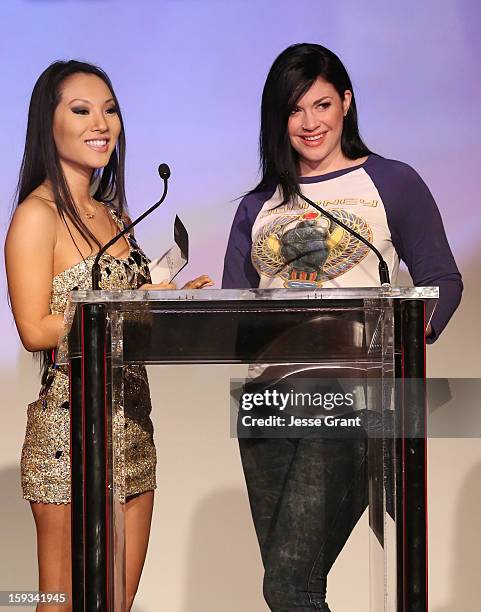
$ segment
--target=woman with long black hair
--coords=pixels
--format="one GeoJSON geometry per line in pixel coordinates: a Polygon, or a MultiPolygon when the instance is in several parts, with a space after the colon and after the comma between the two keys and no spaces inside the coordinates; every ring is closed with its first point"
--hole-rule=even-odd
{"type": "MultiPolygon", "coordinates": [[[[428,189],[415,170],[402,162],[386,159],[370,151],[360,137],[353,85],[340,59],[331,51],[317,44],[297,44],[282,51],[271,68],[264,87],[261,110],[260,154],[262,175],[259,184],[242,199],[234,219],[225,258],[223,288],[244,288],[309,287],[358,287],[379,286],[377,257],[363,244],[298,197],[298,190],[359,232],[380,251],[388,265],[393,285],[396,281],[400,259],[405,261],[416,286],[438,285],[441,297],[426,333],[428,343],[437,340],[460,301],[463,283],[447,242],[439,211],[428,189]],[[328,259],[318,258],[317,264],[310,245],[317,237],[328,249],[328,259]],[[303,239],[307,227],[310,242],[303,239]]],[[[367,504],[366,438],[347,434],[341,438],[293,439],[239,438],[239,444],[253,518],[265,568],[264,595],[273,612],[329,611],[326,595],[328,573],[367,504]]]]}
{"type": "MultiPolygon", "coordinates": [[[[43,72],[35,85],[30,102],[25,149],[19,180],[17,203],[11,222],[5,247],[9,294],[18,331],[25,349],[43,354],[42,388],[39,399],[28,406],[26,435],[22,451],[21,472],[23,496],[30,502],[37,530],[39,589],[43,592],[71,592],[70,509],[70,434],[68,369],[55,363],[55,350],[62,330],[63,315],[70,290],[91,288],[92,265],[98,250],[123,228],[127,216],[124,181],[125,135],[119,104],[108,76],[98,67],[81,61],[54,62],[43,72]]],[[[148,381],[144,366],[130,366],[125,374],[125,497],[127,610],[131,609],[146,555],[153,505],[156,462],[148,381]]],[[[166,289],[176,287],[167,282],[152,286],[146,257],[131,234],[114,245],[101,259],[101,289],[166,289]]],[[[189,288],[198,288],[212,284],[206,275],[188,283],[189,288]]],[[[72,607],[49,605],[49,610],[66,610],[72,607]]]]}

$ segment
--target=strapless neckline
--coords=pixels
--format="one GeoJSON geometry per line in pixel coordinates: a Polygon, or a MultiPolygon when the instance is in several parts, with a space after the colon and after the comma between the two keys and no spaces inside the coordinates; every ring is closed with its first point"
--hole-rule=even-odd
{"type": "MultiPolygon", "coordinates": [[[[124,240],[128,243],[129,250],[125,258],[116,257],[107,252],[103,254],[102,258],[103,257],[108,256],[111,260],[115,260],[121,262],[127,262],[132,255],[133,247],[131,243],[130,238],[131,235],[130,232],[124,236],[124,240]]],[[[75,269],[83,264],[85,264],[91,259],[96,257],[97,253],[93,253],[75,264],[66,268],[60,272],[52,276],[52,278],[55,279],[75,269]]],[[[118,218],[115,212],[107,205],[107,209],[110,213],[113,219],[115,224],[119,227],[120,231],[124,229],[124,225],[122,221],[118,218]]]]}
{"type": "MultiPolygon", "coordinates": [[[[90,260],[96,257],[97,253],[93,253],[82,260],[66,268],[60,272],[54,275],[52,278],[55,279],[75,269],[90,260]]],[[[107,252],[103,254],[102,258],[107,257],[113,260],[120,262],[127,262],[131,256],[133,248],[129,240],[128,242],[129,246],[129,251],[125,258],[116,257],[107,252]]]]}

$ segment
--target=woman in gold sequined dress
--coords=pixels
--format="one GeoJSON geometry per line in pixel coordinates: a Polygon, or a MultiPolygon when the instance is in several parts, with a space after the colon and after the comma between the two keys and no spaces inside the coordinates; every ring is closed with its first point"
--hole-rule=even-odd
{"type": "MultiPolygon", "coordinates": [[[[124,182],[125,141],[122,117],[110,80],[99,68],[82,62],[71,61],[53,63],[37,80],[30,103],[26,142],[18,189],[18,204],[12,219],[5,247],[9,294],[19,335],[26,349],[45,356],[40,398],[28,406],[26,435],[22,451],[21,471],[23,496],[30,502],[37,530],[39,591],[70,592],[70,529],[69,392],[68,373],[53,362],[52,353],[58,342],[66,302],[71,289],[91,288],[91,269],[96,252],[118,232],[126,218],[124,182]]],[[[156,458],[150,414],[151,407],[148,383],[144,367],[136,366],[128,370],[125,381],[127,602],[130,610],[138,585],[147,549],[153,505],[156,458]]],[[[147,259],[132,235],[117,242],[102,259],[101,287],[110,289],[173,288],[170,284],[151,285],[147,259]]],[[[187,284],[190,289],[212,285],[208,276],[202,276],[187,284]]]]}

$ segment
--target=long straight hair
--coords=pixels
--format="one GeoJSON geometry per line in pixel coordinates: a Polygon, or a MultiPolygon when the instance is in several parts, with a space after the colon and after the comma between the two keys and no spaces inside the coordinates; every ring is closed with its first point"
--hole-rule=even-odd
{"type": "Polygon", "coordinates": [[[53,119],[55,110],[60,101],[62,84],[70,76],[80,73],[91,74],[100,78],[108,87],[114,100],[121,126],[121,130],[116,146],[106,166],[92,173],[91,186],[95,186],[93,197],[114,207],[120,217],[126,209],[125,184],[125,141],[124,126],[119,104],[109,77],[101,68],[89,63],[71,60],[54,62],[40,75],[34,87],[30,101],[25,146],[16,193],[16,206],[20,205],[23,200],[47,178],[51,183],[53,198],[60,216],[66,222],[66,216],[91,247],[93,242],[101,249],[101,244],[82,220],[75,205],[60,162],[53,135],[53,119]]]}
{"type": "Polygon", "coordinates": [[[359,131],[355,98],[352,83],[346,69],[339,58],[330,50],[320,45],[307,43],[300,43],[288,47],[275,60],[268,74],[263,91],[261,107],[261,123],[259,144],[261,181],[249,194],[278,186],[282,189],[283,204],[294,197],[298,189],[298,155],[291,145],[287,128],[289,116],[298,101],[319,77],[333,85],[342,100],[347,89],[353,93],[349,109],[344,119],[341,140],[341,148],[344,155],[350,159],[355,159],[372,153],[362,141],[359,131]]]}
{"type": "MultiPolygon", "coordinates": [[[[48,179],[51,184],[53,198],[59,214],[67,226],[67,217],[89,245],[96,244],[100,250],[101,244],[85,224],[79,214],[74,202],[60,162],[53,135],[53,119],[55,110],[60,101],[62,84],[69,76],[80,73],[92,74],[100,78],[108,87],[114,100],[121,126],[121,130],[116,146],[106,166],[92,173],[90,188],[94,190],[93,197],[112,206],[120,217],[126,209],[125,184],[125,138],[124,125],[119,104],[109,77],[98,67],[89,63],[72,60],[54,62],[40,75],[34,87],[30,101],[25,146],[17,187],[14,208],[20,205],[30,193],[48,179]]],[[[39,351],[33,356],[40,361],[42,386],[47,382],[48,367],[52,362],[52,351],[39,351]]]]}

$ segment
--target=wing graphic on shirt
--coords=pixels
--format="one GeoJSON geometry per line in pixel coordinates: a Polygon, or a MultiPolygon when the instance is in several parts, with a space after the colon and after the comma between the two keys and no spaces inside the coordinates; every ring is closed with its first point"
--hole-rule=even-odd
{"type": "MultiPolygon", "coordinates": [[[[369,254],[369,249],[343,228],[314,211],[295,214],[276,216],[272,221],[265,224],[254,238],[252,248],[252,262],[259,272],[267,276],[282,278],[286,287],[293,286],[299,281],[310,283],[315,287],[322,287],[322,282],[333,279],[345,273],[361,262],[369,254]]],[[[355,214],[338,208],[331,213],[372,243],[372,232],[365,220],[355,214]]]]}

